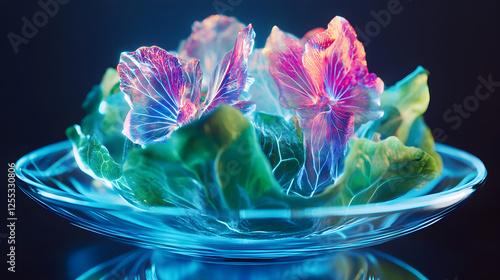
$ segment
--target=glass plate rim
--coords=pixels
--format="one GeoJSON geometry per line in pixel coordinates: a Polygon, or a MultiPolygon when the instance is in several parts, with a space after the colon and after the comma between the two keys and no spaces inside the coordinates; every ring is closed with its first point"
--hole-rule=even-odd
{"type": "MultiPolygon", "coordinates": [[[[445,154],[474,168],[477,172],[476,176],[465,183],[461,183],[446,191],[403,199],[397,199],[379,203],[372,203],[361,205],[342,206],[314,207],[299,209],[244,209],[233,211],[243,219],[281,218],[298,217],[353,216],[389,213],[429,207],[445,204],[452,205],[463,200],[476,190],[485,180],[487,173],[486,167],[480,159],[473,155],[460,149],[436,142],[435,148],[438,153],[445,154]]],[[[26,176],[23,169],[31,160],[71,148],[71,143],[67,140],[48,145],[27,153],[18,160],[15,165],[16,176],[23,181],[31,186],[35,186],[39,194],[58,204],[64,204],[75,207],[74,203],[94,209],[103,209],[119,211],[144,211],[159,215],[181,216],[185,215],[200,214],[198,210],[160,206],[145,208],[141,208],[127,202],[122,197],[122,203],[111,203],[93,200],[81,194],[69,194],[64,191],[56,189],[34,181],[26,176]]],[[[22,191],[28,192],[25,188],[21,186],[22,191]]]]}

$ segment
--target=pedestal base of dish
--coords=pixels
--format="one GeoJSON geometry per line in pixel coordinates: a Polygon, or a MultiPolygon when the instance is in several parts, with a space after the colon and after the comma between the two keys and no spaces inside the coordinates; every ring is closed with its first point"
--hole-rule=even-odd
{"type": "Polygon", "coordinates": [[[109,280],[113,279],[160,280],[167,279],[171,280],[184,279],[257,279],[261,280],[272,279],[285,279],[289,280],[310,279],[408,279],[427,279],[425,276],[407,264],[387,254],[371,249],[364,249],[318,255],[300,260],[252,262],[251,260],[220,260],[216,262],[202,258],[179,257],[166,252],[138,249],[96,266],[79,277],[78,280],[88,280],[93,279],[109,280]]]}

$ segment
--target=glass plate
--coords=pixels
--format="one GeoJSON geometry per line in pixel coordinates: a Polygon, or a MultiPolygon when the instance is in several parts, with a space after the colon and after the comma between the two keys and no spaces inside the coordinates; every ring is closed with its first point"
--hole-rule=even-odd
{"type": "Polygon", "coordinates": [[[482,162],[474,156],[461,150],[437,143],[436,149],[443,159],[443,171],[441,177],[431,182],[418,191],[411,191],[402,197],[386,202],[346,207],[321,207],[296,210],[274,209],[236,211],[222,215],[214,213],[201,213],[195,210],[169,207],[154,207],[142,209],[130,204],[115,191],[81,171],[75,161],[70,143],[66,141],[47,146],[23,156],[16,164],[16,173],[19,178],[18,183],[25,193],[45,207],[68,220],[73,224],[87,230],[147,248],[162,249],[183,255],[222,258],[237,258],[268,259],[312,255],[322,251],[338,250],[375,245],[431,225],[460,205],[477,190],[486,177],[486,170],[482,162]]]}

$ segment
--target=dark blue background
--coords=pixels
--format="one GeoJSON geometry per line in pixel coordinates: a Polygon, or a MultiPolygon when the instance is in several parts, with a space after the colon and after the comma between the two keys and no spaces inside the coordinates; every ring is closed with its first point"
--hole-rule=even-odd
{"type": "MultiPolygon", "coordinates": [[[[376,247],[408,263],[431,279],[492,279],[497,274],[500,257],[499,229],[500,219],[499,162],[500,127],[499,122],[500,86],[455,129],[443,117],[444,112],[474,94],[480,76],[492,75],[494,81],[500,81],[500,3],[496,1],[433,1],[401,0],[402,11],[391,19],[366,46],[368,68],[383,79],[386,85],[391,85],[421,65],[430,71],[431,103],[425,118],[431,128],[441,128],[447,136],[444,143],[469,151],[483,160],[490,173],[483,189],[472,197],[469,203],[434,226],[376,247]]],[[[21,44],[16,55],[7,37],[9,31],[21,35],[22,17],[30,18],[42,8],[34,1],[2,1],[0,5],[1,31],[0,89],[2,110],[1,164],[6,166],[31,150],[65,139],[65,128],[80,121],[84,114],[80,105],[92,85],[99,83],[106,67],[115,67],[121,51],[131,51],[141,46],[158,45],[168,50],[177,48],[179,41],[189,36],[191,24],[217,12],[212,1],[68,1],[27,44],[21,44]]],[[[119,251],[127,251],[129,247],[75,227],[37,205],[18,190],[17,203],[17,273],[4,279],[64,279],[74,277],[111,256],[114,252],[82,258],[73,253],[97,244],[107,244],[119,251]]],[[[225,12],[245,23],[252,23],[257,34],[256,47],[262,47],[273,25],[299,36],[316,27],[324,27],[336,15],[343,15],[352,25],[364,30],[374,19],[373,13],[387,8],[388,0],[380,1],[261,1],[242,0],[240,4],[225,12]]],[[[1,239],[1,276],[5,271],[6,239],[1,239]]],[[[3,209],[6,191],[0,191],[3,209]]],[[[7,232],[6,228],[0,228],[0,233],[7,232]]]]}

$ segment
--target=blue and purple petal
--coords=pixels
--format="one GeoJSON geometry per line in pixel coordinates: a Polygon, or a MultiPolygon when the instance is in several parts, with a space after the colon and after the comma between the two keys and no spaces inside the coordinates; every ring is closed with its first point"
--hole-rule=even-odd
{"type": "Polygon", "coordinates": [[[248,59],[253,49],[255,34],[251,25],[240,31],[234,45],[233,49],[227,53],[217,66],[212,76],[203,106],[202,113],[208,113],[222,104],[233,106],[238,101],[242,93],[248,90],[254,79],[249,75],[248,66],[248,59]]]}
{"type": "Polygon", "coordinates": [[[298,175],[294,192],[298,193],[302,195],[311,196],[334,183],[336,179],[341,173],[340,159],[343,158],[349,138],[354,133],[354,113],[331,108],[330,110],[321,112],[312,119],[310,130],[304,130],[304,144],[306,152],[306,160],[298,175]]]}
{"type": "Polygon", "coordinates": [[[201,90],[202,78],[203,74],[200,67],[200,61],[197,59],[191,59],[193,60],[185,61],[181,60],[182,65],[183,69],[183,75],[186,82],[184,88],[183,94],[181,100],[181,109],[179,117],[178,122],[182,125],[186,124],[192,121],[198,117],[198,110],[200,106],[201,90]]]}
{"type": "Polygon", "coordinates": [[[183,67],[178,59],[161,48],[155,46],[140,48],[134,52],[122,53],[119,64],[117,68],[120,76],[120,89],[124,93],[131,108],[124,123],[124,134],[135,143],[142,145],[152,143],[165,142],[179,125],[177,120],[181,106],[181,100],[186,82],[183,76],[183,67]]]}

